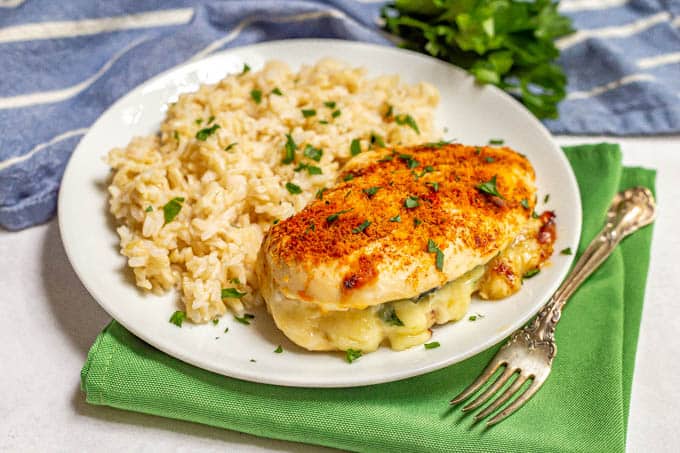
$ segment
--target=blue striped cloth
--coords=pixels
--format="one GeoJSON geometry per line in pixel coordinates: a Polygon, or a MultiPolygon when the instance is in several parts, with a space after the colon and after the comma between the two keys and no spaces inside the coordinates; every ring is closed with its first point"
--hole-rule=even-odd
{"type": "MultiPolygon", "coordinates": [[[[268,0],[264,1],[174,0],[110,0],[102,3],[89,0],[0,0],[0,225],[13,231],[48,220],[54,213],[59,182],[69,156],[87,129],[110,104],[146,79],[198,55],[205,55],[227,48],[267,40],[310,37],[350,39],[393,46],[376,25],[382,0],[268,0]]],[[[559,42],[563,52],[561,61],[569,76],[569,95],[560,108],[560,120],[545,122],[553,132],[571,134],[659,134],[680,132],[680,3],[676,0],[563,0],[561,9],[573,18],[579,32],[559,42]]]]}

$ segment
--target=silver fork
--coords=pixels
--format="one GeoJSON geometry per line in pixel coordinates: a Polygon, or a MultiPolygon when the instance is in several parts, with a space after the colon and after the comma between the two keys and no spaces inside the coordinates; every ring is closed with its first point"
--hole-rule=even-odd
{"type": "Polygon", "coordinates": [[[533,396],[547,379],[557,350],[554,335],[555,328],[560,319],[563,306],[576,290],[608,257],[623,238],[652,222],[656,213],[655,199],[649,189],[642,187],[636,187],[618,193],[614,198],[607,212],[606,224],[597,236],[593,239],[576,264],[572,271],[530,324],[514,332],[505,345],[501,348],[478,378],[468,387],[451,401],[452,406],[462,402],[478,391],[496,372],[499,368],[504,367],[503,372],[486,390],[473,401],[462,408],[463,412],[474,410],[487,402],[513,375],[519,374],[506,391],[481,412],[474,417],[475,421],[481,420],[494,412],[515,395],[519,397],[488,421],[486,426],[491,426],[501,421],[516,411],[533,396]],[[523,393],[519,391],[527,381],[532,381],[523,393]]]}

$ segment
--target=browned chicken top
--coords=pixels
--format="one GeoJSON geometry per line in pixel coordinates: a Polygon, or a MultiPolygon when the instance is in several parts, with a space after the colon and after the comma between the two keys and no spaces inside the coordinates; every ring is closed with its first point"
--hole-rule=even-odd
{"type": "Polygon", "coordinates": [[[261,286],[279,290],[287,298],[310,301],[330,309],[359,308],[416,295],[454,279],[478,265],[486,263],[510,244],[531,216],[535,203],[534,170],[526,158],[508,148],[466,146],[458,144],[433,144],[409,148],[385,149],[361,154],[347,164],[336,186],[316,195],[317,199],[299,213],[271,228],[261,248],[260,278],[268,281],[261,286]]]}

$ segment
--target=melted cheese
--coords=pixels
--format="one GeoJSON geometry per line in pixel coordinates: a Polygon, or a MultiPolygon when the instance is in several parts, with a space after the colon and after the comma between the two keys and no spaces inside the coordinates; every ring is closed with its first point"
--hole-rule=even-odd
{"type": "Polygon", "coordinates": [[[276,298],[268,302],[268,307],[277,325],[293,341],[311,350],[338,350],[357,349],[365,352],[374,351],[385,341],[392,349],[401,350],[426,342],[431,336],[430,327],[434,324],[442,324],[461,319],[467,311],[471,300],[471,296],[477,289],[477,284],[484,273],[484,267],[478,267],[439,289],[417,300],[400,300],[369,307],[363,310],[353,309],[342,311],[324,311],[317,305],[299,300],[276,298]],[[399,321],[389,321],[390,313],[394,313],[399,321]],[[402,325],[395,325],[400,321],[402,325]]]}

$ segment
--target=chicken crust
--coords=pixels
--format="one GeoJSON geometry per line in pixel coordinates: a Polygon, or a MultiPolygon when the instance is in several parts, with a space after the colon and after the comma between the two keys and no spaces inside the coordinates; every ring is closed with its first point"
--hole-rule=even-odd
{"type": "Polygon", "coordinates": [[[391,149],[380,149],[359,154],[346,165],[336,186],[320,193],[315,200],[297,214],[272,227],[263,241],[257,266],[261,289],[265,300],[277,291],[285,298],[310,302],[328,310],[360,309],[392,300],[412,297],[453,280],[479,265],[485,264],[509,245],[531,217],[535,204],[535,176],[533,168],[526,157],[506,147],[484,147],[439,143],[391,149]],[[492,195],[479,188],[493,180],[500,196],[492,195]]]}

